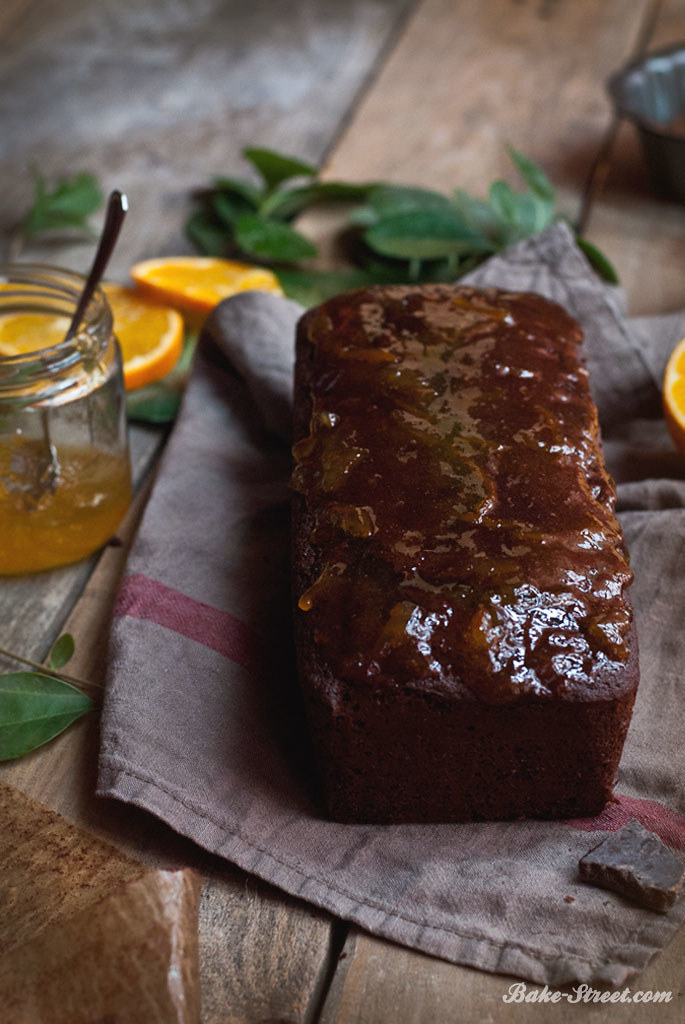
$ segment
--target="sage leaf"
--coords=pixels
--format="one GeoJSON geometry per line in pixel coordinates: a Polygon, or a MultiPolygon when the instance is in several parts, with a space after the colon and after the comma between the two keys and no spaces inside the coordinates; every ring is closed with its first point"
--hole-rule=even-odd
{"type": "Polygon", "coordinates": [[[256,214],[245,214],[236,222],[235,235],[239,247],[247,254],[261,260],[289,263],[310,258],[317,254],[316,248],[306,237],[282,222],[274,221],[256,214]]]}
{"type": "Polygon", "coordinates": [[[99,207],[103,200],[103,194],[94,175],[87,172],[78,173],[72,178],[64,177],[59,180],[52,190],[48,189],[44,177],[37,171],[34,176],[34,197],[33,204],[22,225],[23,233],[28,237],[50,230],[71,227],[88,229],[87,220],[99,207]]]}
{"type": "Polygon", "coordinates": [[[360,225],[373,223],[390,216],[419,211],[440,211],[448,215],[453,208],[448,197],[435,191],[422,188],[380,184],[370,189],[368,193],[365,206],[356,211],[351,218],[352,222],[360,225]]]}
{"type": "Polygon", "coordinates": [[[259,206],[260,214],[284,220],[289,220],[308,207],[325,202],[351,202],[364,200],[375,185],[338,182],[316,182],[310,185],[280,189],[268,194],[259,206]]]}
{"type": "Polygon", "coordinates": [[[576,242],[583,252],[596,273],[609,284],[615,285],[619,283],[618,275],[614,267],[608,259],[596,246],[580,236],[576,236],[576,242]]]}
{"type": "Polygon", "coordinates": [[[476,234],[482,235],[493,243],[498,239],[501,227],[501,223],[499,217],[488,202],[471,196],[463,190],[457,189],[453,194],[452,203],[459,216],[467,227],[476,234]]]}
{"type": "Polygon", "coordinates": [[[68,663],[74,654],[75,646],[73,637],[71,633],[66,633],[58,638],[51,651],[49,659],[49,667],[56,670],[61,668],[68,663]]]}
{"type": "Polygon", "coordinates": [[[179,410],[190,367],[197,343],[197,332],[189,331],[186,335],[182,352],[175,366],[161,379],[127,394],[126,401],[126,416],[131,421],[158,424],[167,424],[173,422],[179,410]]]}
{"type": "Polygon", "coordinates": [[[554,191],[550,180],[538,165],[508,144],[507,151],[524,181],[533,193],[543,200],[554,205],[554,191]]]}
{"type": "Polygon", "coordinates": [[[395,270],[386,267],[374,272],[353,268],[334,271],[311,271],[298,268],[279,268],[275,271],[285,295],[306,306],[317,305],[338,294],[351,290],[376,284],[402,283],[395,270]]]}
{"type": "Polygon", "coordinates": [[[468,252],[491,251],[493,246],[487,239],[474,233],[464,224],[455,211],[425,210],[400,214],[383,219],[364,233],[364,241],[377,252],[387,256],[412,260],[428,260],[457,255],[468,252]]]}
{"type": "Polygon", "coordinates": [[[212,198],[212,208],[221,224],[232,229],[239,217],[246,213],[254,212],[254,206],[246,199],[242,196],[234,193],[222,191],[217,191],[212,198]]]}
{"type": "Polygon", "coordinates": [[[213,182],[215,189],[228,196],[241,199],[255,210],[258,208],[262,195],[262,190],[250,182],[230,177],[219,176],[214,178],[213,182]]]}
{"type": "Polygon", "coordinates": [[[66,729],[69,725],[94,707],[93,701],[79,690],[67,683],[50,676],[31,672],[19,672],[0,676],[0,761],[20,757],[52,739],[66,729]]]}
{"type": "Polygon", "coordinates": [[[258,171],[269,189],[274,188],[284,181],[297,177],[315,177],[317,173],[317,168],[296,158],[290,157],[265,148],[248,148],[243,151],[243,155],[258,171]]]}
{"type": "Polygon", "coordinates": [[[225,255],[231,243],[232,233],[228,231],[226,227],[204,211],[197,211],[190,216],[186,222],[185,227],[186,236],[196,249],[204,255],[219,257],[225,255]]]}

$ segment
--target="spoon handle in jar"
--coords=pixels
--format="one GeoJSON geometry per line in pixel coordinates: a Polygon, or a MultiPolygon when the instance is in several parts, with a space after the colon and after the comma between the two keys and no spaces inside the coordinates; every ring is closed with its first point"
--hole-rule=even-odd
{"type": "Polygon", "coordinates": [[[96,253],[92,265],[64,341],[70,340],[77,332],[89,303],[95,290],[101,279],[117,240],[126,213],[128,209],[128,203],[126,195],[115,189],[110,194],[108,201],[104,225],[96,253]]]}

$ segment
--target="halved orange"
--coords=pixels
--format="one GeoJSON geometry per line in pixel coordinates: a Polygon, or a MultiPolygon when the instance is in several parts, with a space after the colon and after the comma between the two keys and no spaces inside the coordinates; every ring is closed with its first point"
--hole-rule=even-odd
{"type": "Polygon", "coordinates": [[[185,312],[196,314],[207,314],[222,300],[239,292],[250,290],[259,290],[283,294],[277,278],[270,270],[239,262],[211,257],[180,256],[149,259],[135,264],[131,270],[131,277],[144,292],[160,300],[168,302],[185,312]]]}
{"type": "Polygon", "coordinates": [[[184,338],[184,319],[177,310],[152,300],[134,289],[106,282],[102,287],[112,310],[115,333],[119,341],[122,351],[125,386],[127,390],[133,390],[162,377],[172,369],[181,354],[184,338]]]}
{"type": "Polygon", "coordinates": [[[675,348],[669,358],[664,377],[662,393],[664,414],[669,431],[676,446],[681,453],[685,454],[685,338],[683,338],[675,348]]]}

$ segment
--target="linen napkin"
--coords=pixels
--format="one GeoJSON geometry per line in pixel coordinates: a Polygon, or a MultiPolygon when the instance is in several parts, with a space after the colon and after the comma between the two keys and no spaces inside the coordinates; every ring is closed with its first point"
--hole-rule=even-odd
{"type": "Polygon", "coordinates": [[[675,453],[659,414],[660,378],[667,355],[685,328],[685,315],[626,322],[619,294],[599,282],[565,226],[557,225],[484,264],[469,279],[472,283],[538,291],[562,303],[585,328],[588,361],[636,579],[632,592],[642,651],[642,680],[614,800],[597,818],[571,821],[373,826],[339,824],[325,820],[316,802],[289,638],[288,429],[294,330],[300,307],[274,296],[252,293],[231,298],[216,308],[204,330],[188,389],[122,581],[112,625],[108,682],[103,719],[98,792],[143,807],[198,844],[293,894],[381,936],[455,962],[557,985],[575,980],[618,985],[645,966],[685,919],[685,899],[663,916],[577,881],[577,860],[609,831],[635,817],[676,849],[685,850],[685,676],[681,670],[685,657],[685,461],[675,453]]]}

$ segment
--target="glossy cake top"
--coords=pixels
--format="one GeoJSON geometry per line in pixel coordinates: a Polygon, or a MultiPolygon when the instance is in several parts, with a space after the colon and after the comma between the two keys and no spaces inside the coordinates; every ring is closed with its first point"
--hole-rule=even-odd
{"type": "Polygon", "coordinates": [[[418,680],[461,680],[484,700],[498,701],[592,686],[592,678],[625,662],[631,615],[622,593],[631,576],[613,509],[614,493],[600,456],[597,418],[585,368],[579,358],[582,330],[560,307],[537,295],[434,285],[363,290],[333,299],[304,316],[299,333],[308,344],[299,367],[312,401],[309,434],[295,443],[293,486],[303,493],[315,524],[311,539],[321,573],[298,602],[335,677],[399,686],[418,680]]]}

